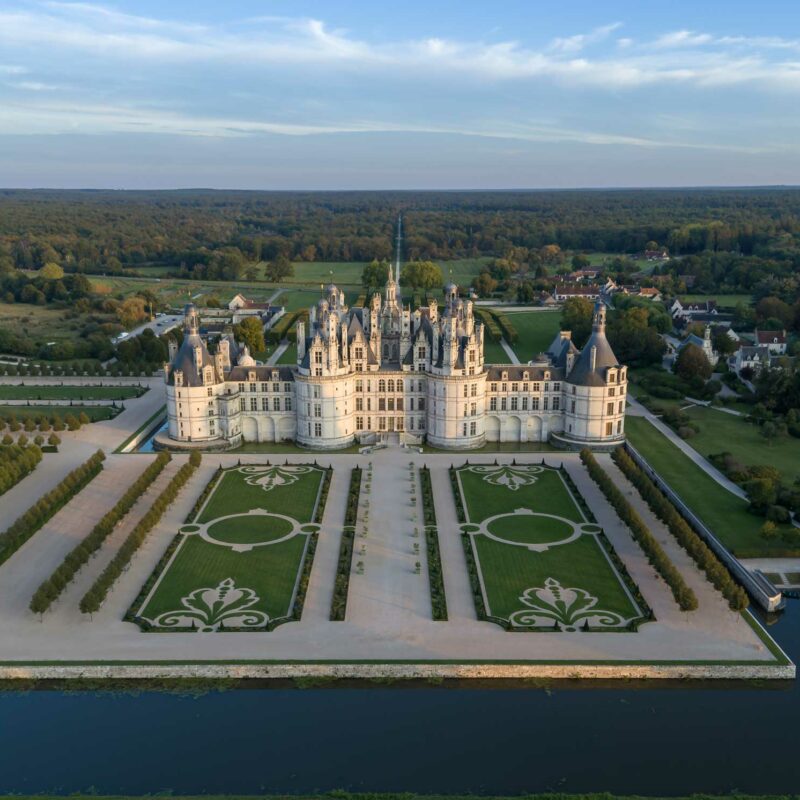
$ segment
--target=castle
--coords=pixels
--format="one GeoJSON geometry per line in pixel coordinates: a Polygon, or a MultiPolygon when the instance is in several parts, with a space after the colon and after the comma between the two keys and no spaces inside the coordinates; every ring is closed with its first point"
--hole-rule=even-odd
{"type": "Polygon", "coordinates": [[[564,448],[611,447],[623,441],[627,370],[615,357],[605,335],[605,306],[599,302],[595,308],[591,336],[581,352],[573,345],[570,332],[562,331],[545,352],[524,365],[484,363],[484,327],[475,317],[472,303],[459,298],[456,285],[447,285],[443,311],[435,300],[413,311],[399,300],[397,282],[390,276],[383,295],[374,294],[366,307],[347,308],[344,292],[331,284],[310,312],[308,325],[297,323],[297,366],[258,365],[244,346],[241,350],[230,335],[222,338],[212,356],[200,335],[198,310],[190,304],[185,311],[185,335],[180,348],[173,347],[165,371],[169,446],[236,447],[244,441],[264,442],[292,440],[303,446],[330,449],[382,441],[420,442],[446,449],[471,449],[489,442],[549,441],[564,448]]]}

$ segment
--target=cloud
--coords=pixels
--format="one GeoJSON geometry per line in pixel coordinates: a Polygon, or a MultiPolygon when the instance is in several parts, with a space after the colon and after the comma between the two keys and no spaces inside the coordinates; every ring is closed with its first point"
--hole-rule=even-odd
{"type": "Polygon", "coordinates": [[[33,55],[44,49],[52,59],[71,60],[76,52],[101,60],[109,73],[116,66],[126,74],[132,61],[142,70],[168,65],[204,65],[285,71],[301,67],[308,72],[316,70],[322,78],[339,73],[360,77],[373,75],[444,81],[466,75],[477,81],[530,81],[607,90],[628,89],[659,84],[703,87],[754,84],[795,91],[800,89],[798,63],[774,58],[775,54],[800,48],[797,41],[777,37],[715,36],[685,29],[664,33],[649,42],[634,42],[629,37],[608,41],[622,23],[610,23],[586,33],[559,37],[540,49],[513,41],[458,40],[438,37],[391,41],[368,41],[317,19],[271,15],[206,26],[126,13],[97,4],[51,0],[38,5],[5,6],[0,12],[0,44],[9,52],[33,55]],[[591,48],[592,56],[582,55],[591,48]]]}
{"type": "Polygon", "coordinates": [[[580,34],[562,38],[556,38],[551,44],[549,49],[568,53],[580,51],[587,46],[601,41],[605,39],[614,31],[621,27],[622,23],[617,22],[596,28],[587,34],[580,34]]]}

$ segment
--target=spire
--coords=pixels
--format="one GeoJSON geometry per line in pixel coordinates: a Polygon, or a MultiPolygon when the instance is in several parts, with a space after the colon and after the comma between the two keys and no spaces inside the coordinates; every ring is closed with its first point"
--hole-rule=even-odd
{"type": "Polygon", "coordinates": [[[199,331],[199,317],[197,307],[191,303],[185,306],[184,313],[184,324],[187,334],[197,334],[199,331]]]}
{"type": "Polygon", "coordinates": [[[595,306],[592,322],[592,329],[594,332],[603,333],[605,332],[606,315],[606,306],[602,301],[598,299],[595,306]]]}

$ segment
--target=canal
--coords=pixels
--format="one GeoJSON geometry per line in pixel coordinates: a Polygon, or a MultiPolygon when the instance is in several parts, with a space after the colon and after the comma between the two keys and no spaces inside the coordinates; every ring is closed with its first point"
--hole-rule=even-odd
{"type": "MultiPolygon", "coordinates": [[[[549,686],[404,685],[338,686],[312,688],[264,687],[209,692],[194,696],[160,692],[67,692],[44,689],[0,692],[0,791],[19,793],[94,791],[100,793],[295,793],[331,790],[509,794],[548,791],[572,792],[603,791],[663,796],[696,792],[790,793],[800,788],[800,767],[792,734],[800,717],[799,685],[706,684],[562,685],[549,686]]],[[[770,629],[795,662],[800,658],[800,601],[789,601],[789,608],[770,629]]]]}

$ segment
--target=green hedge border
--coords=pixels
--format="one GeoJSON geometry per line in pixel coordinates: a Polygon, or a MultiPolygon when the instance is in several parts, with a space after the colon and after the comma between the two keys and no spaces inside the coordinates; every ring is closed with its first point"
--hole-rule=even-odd
{"type": "Polygon", "coordinates": [[[355,539],[355,528],[363,476],[363,469],[359,466],[352,468],[345,513],[344,524],[341,538],[329,621],[345,621],[355,539]]]}

